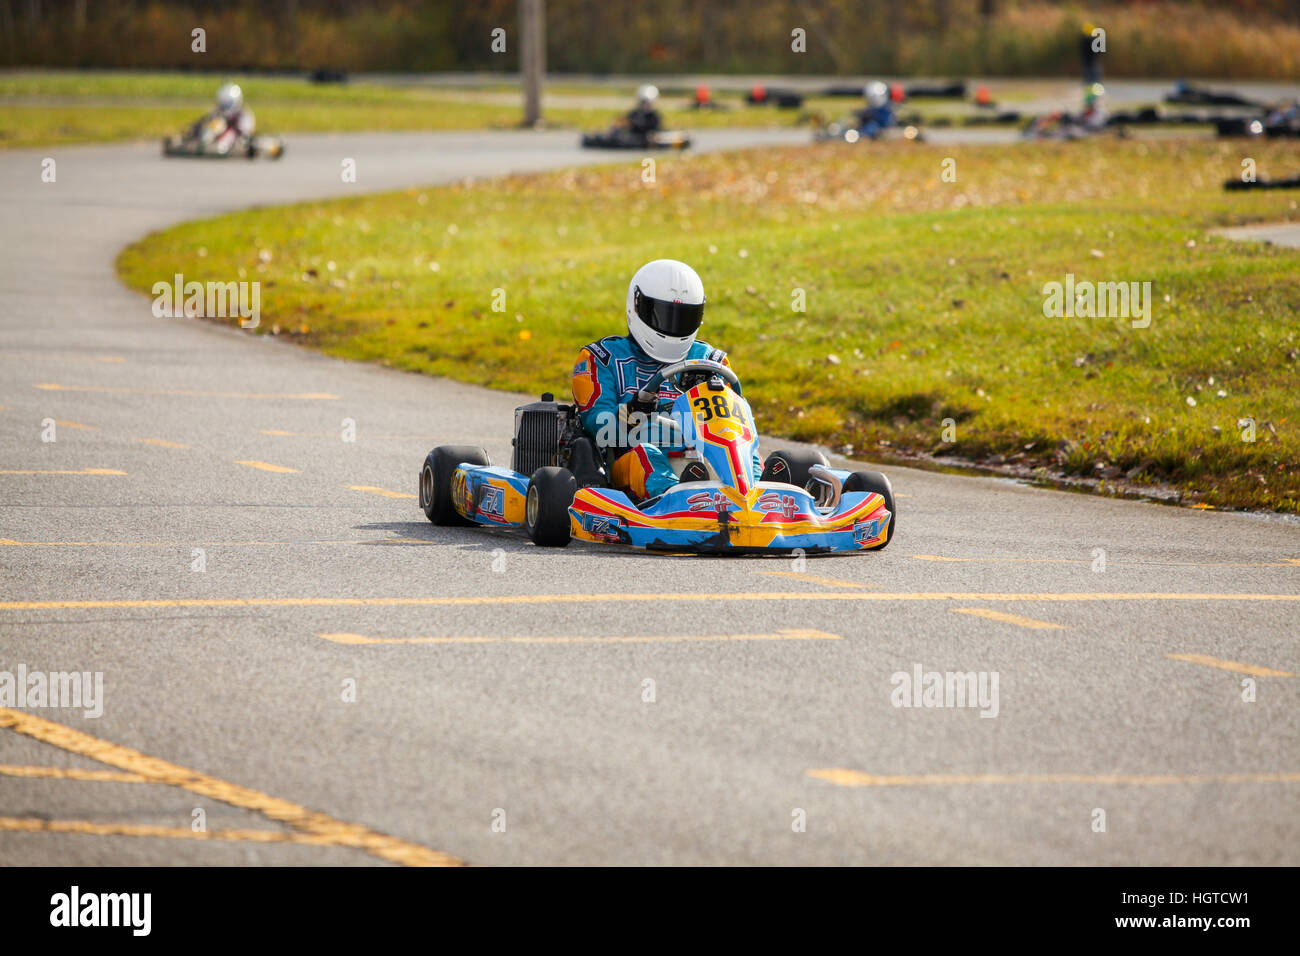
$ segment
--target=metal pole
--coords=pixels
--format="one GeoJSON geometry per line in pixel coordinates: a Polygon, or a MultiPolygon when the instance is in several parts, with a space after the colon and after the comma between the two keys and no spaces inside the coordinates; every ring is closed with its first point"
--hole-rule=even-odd
{"type": "Polygon", "coordinates": [[[545,21],[544,0],[519,0],[520,35],[520,66],[524,95],[524,114],[523,125],[531,127],[541,122],[541,103],[542,89],[545,72],[545,21]]]}

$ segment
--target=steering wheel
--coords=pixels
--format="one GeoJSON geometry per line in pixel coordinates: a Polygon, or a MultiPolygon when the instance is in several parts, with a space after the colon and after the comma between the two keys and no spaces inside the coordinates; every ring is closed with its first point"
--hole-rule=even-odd
{"type": "Polygon", "coordinates": [[[738,394],[743,394],[739,378],[731,368],[718,362],[701,359],[697,360],[686,360],[666,366],[655,373],[647,383],[638,393],[638,399],[645,402],[655,401],[658,391],[662,383],[666,381],[674,384],[683,391],[687,390],[677,383],[683,376],[694,373],[708,378],[715,374],[727,381],[734,387],[738,394]]]}

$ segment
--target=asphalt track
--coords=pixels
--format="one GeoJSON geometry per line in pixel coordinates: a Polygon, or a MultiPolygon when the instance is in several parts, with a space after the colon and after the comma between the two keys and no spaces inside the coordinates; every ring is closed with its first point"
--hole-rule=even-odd
{"type": "MultiPolygon", "coordinates": [[[[479,442],[505,462],[515,396],[334,360],[230,328],[152,316],[149,300],[119,285],[111,261],[123,244],[162,225],[246,206],[590,161],[565,133],[294,137],[283,163],[163,162],[153,144],[57,149],[57,183],[41,183],[39,150],[0,154],[0,672],[102,672],[103,716],[69,708],[0,706],[0,861],[7,864],[830,863],[1297,864],[1300,860],[1300,526],[1292,521],[1051,492],[1004,481],[888,468],[899,496],[900,532],[884,553],[806,561],[652,557],[582,546],[543,553],[519,537],[428,525],[413,501],[418,463],[435,443],[479,442]],[[894,673],[923,670],[997,674],[997,717],[969,708],[893,707],[894,673]],[[358,183],[339,182],[341,158],[357,159],[358,183]],[[355,420],[356,442],[341,441],[342,420],[355,420]]],[[[701,133],[703,147],[789,140],[791,133],[701,133]]],[[[611,330],[620,324],[621,290],[611,290],[611,330]]]]}

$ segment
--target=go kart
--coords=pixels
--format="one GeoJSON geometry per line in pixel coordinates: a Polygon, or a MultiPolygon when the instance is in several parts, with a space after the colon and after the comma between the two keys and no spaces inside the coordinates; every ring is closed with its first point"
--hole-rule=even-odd
{"type": "Polygon", "coordinates": [[[225,122],[218,117],[205,117],[181,134],[163,138],[162,143],[163,156],[223,159],[237,157],[255,158],[262,155],[277,160],[284,154],[284,144],[279,138],[266,136],[239,136],[229,148],[223,150],[216,145],[217,138],[225,131],[225,122]]]}
{"type": "Polygon", "coordinates": [[[582,148],[643,150],[652,149],[687,149],[691,144],[691,138],[683,131],[671,131],[639,132],[623,127],[616,126],[605,132],[588,133],[583,135],[581,142],[582,148]]]}
{"type": "Polygon", "coordinates": [[[1109,130],[1125,136],[1123,127],[1108,127],[1104,125],[1090,125],[1082,117],[1062,112],[1055,112],[1050,114],[1033,118],[1023,129],[1021,135],[1024,140],[1053,141],[1075,141],[1089,138],[1109,130]]]}
{"type": "Polygon", "coordinates": [[[835,121],[815,128],[813,134],[813,142],[841,141],[852,144],[863,140],[878,141],[894,141],[899,140],[923,142],[924,137],[916,125],[891,126],[881,128],[873,135],[864,133],[851,121],[835,121]]]}
{"type": "Polygon", "coordinates": [[[637,398],[653,403],[665,381],[681,389],[668,414],[657,412],[634,425],[671,437],[658,440],[679,472],[690,462],[701,462],[709,479],[680,481],[660,496],[637,502],[607,481],[616,449],[603,453],[581,427],[576,407],[555,402],[552,394],[516,410],[511,468],[494,465],[482,447],[440,446],[429,453],[419,474],[419,503],[429,520],[439,525],[474,524],[503,529],[523,529],[538,546],[561,547],[576,539],[663,551],[724,554],[863,551],[885,548],[897,527],[891,482],[880,472],[834,470],[819,452],[777,451],[767,457],[760,480],[754,482],[750,464],[758,438],[749,405],[741,395],[739,381],[730,367],[707,360],[689,360],[664,367],[643,386],[637,398]]]}

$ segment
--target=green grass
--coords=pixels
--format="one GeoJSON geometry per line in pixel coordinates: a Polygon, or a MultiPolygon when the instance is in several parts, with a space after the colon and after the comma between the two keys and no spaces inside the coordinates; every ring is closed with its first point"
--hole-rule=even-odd
{"type": "MultiPolygon", "coordinates": [[[[210,108],[220,77],[214,74],[26,71],[0,74],[0,148],[157,138],[175,132],[210,108]]],[[[504,84],[461,89],[360,83],[312,84],[301,78],[256,77],[247,79],[237,77],[262,130],[271,133],[505,128],[517,125],[523,115],[519,90],[504,84]]],[[[549,125],[574,129],[603,128],[631,105],[632,91],[557,83],[547,86],[547,95],[557,98],[559,105],[548,106],[544,114],[549,125]]],[[[730,109],[699,112],[686,110],[687,96],[664,97],[664,123],[673,128],[793,125],[801,121],[805,111],[744,107],[739,94],[714,97],[730,109]]],[[[836,116],[858,105],[853,101],[814,97],[807,104],[808,110],[836,116]]]]}
{"type": "MultiPolygon", "coordinates": [[[[180,271],[190,280],[261,280],[263,327],[334,355],[509,389],[566,393],[571,362],[581,344],[622,330],[626,281],[640,263],[662,255],[685,259],[701,271],[711,301],[701,337],[731,352],[763,433],[849,446],[866,455],[939,452],[1095,474],[1097,463],[1133,472],[1133,481],[1170,483],[1204,504],[1300,511],[1300,330],[1300,272],[1296,252],[1213,237],[1213,226],[1300,217],[1286,193],[1225,194],[1219,184],[1240,170],[1240,145],[1189,141],[1107,141],[956,149],[880,144],[662,158],[655,185],[642,184],[640,157],[620,165],[241,213],[166,230],[127,249],[118,263],[125,280],[142,291],[180,271]],[[1150,328],[1134,330],[1125,319],[1044,318],[1042,286],[1067,274],[1095,281],[1151,281],[1154,301],[1150,328]],[[1236,422],[1249,416],[1257,422],[1257,442],[1241,442],[1236,422]],[[957,160],[958,182],[939,181],[944,157],[957,160]],[[506,311],[492,311],[494,289],[506,290],[506,311]],[[806,293],[807,312],[791,311],[796,288],[806,293]],[[944,419],[955,421],[956,442],[942,442],[944,419]]],[[[1294,165],[1283,145],[1250,144],[1262,174],[1281,175],[1294,165]]]]}

